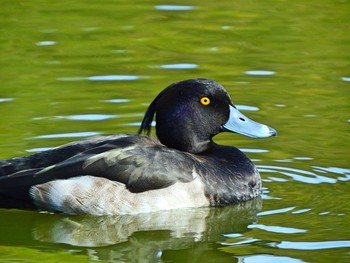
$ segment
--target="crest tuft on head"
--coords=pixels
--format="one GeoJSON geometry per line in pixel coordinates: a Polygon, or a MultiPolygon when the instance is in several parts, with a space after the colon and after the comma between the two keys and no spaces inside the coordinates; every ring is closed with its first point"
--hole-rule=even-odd
{"type": "Polygon", "coordinates": [[[155,114],[156,112],[156,103],[157,97],[149,106],[145,114],[140,127],[138,131],[138,134],[141,135],[142,133],[148,135],[150,135],[152,126],[152,122],[155,114]]]}

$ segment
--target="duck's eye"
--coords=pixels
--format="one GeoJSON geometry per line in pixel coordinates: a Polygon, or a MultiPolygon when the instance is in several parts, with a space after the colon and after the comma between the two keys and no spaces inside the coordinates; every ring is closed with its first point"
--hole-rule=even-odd
{"type": "Polygon", "coordinates": [[[210,99],[207,97],[203,97],[200,99],[200,103],[205,106],[209,105],[210,103],[210,99]]]}

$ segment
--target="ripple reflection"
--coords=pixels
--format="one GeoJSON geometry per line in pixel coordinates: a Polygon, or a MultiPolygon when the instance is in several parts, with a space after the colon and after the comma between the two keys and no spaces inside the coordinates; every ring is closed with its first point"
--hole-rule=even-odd
{"type": "Polygon", "coordinates": [[[247,111],[259,111],[260,109],[258,107],[245,105],[236,105],[236,106],[238,110],[247,111]]]}
{"type": "Polygon", "coordinates": [[[167,69],[191,69],[198,68],[198,65],[197,64],[185,63],[180,63],[176,64],[165,64],[160,66],[160,68],[167,69]]]}
{"type": "Polygon", "coordinates": [[[158,5],[154,7],[156,10],[171,11],[184,11],[196,9],[192,6],[178,5],[158,5]]]}
{"type": "Polygon", "coordinates": [[[69,133],[51,134],[41,135],[33,137],[33,138],[38,139],[42,139],[59,138],[72,138],[83,137],[87,137],[97,135],[101,133],[95,132],[76,132],[74,133],[69,133]]]}
{"type": "Polygon", "coordinates": [[[332,178],[321,175],[316,174],[315,172],[305,171],[300,169],[285,167],[280,166],[264,165],[257,165],[258,169],[260,172],[273,173],[278,173],[291,178],[292,179],[300,182],[312,184],[329,183],[335,183],[339,180],[336,178],[332,178]]]}
{"type": "Polygon", "coordinates": [[[40,41],[42,42],[37,42],[36,45],[39,46],[48,46],[55,45],[58,43],[54,41],[40,41]]]}
{"type": "Polygon", "coordinates": [[[138,80],[145,77],[134,75],[101,75],[99,76],[81,77],[62,77],[57,79],[57,80],[64,81],[80,81],[84,80],[95,81],[127,81],[138,80]]]}
{"type": "Polygon", "coordinates": [[[350,241],[348,240],[342,240],[338,241],[331,241],[311,242],[294,242],[288,241],[274,242],[268,243],[269,246],[274,247],[285,249],[307,250],[317,250],[324,249],[341,248],[345,248],[350,247],[350,241]]]}
{"type": "Polygon", "coordinates": [[[80,115],[75,115],[65,116],[61,116],[61,118],[70,120],[81,121],[97,121],[111,119],[118,117],[117,116],[117,115],[98,114],[82,114],[80,115]]]}
{"type": "Polygon", "coordinates": [[[303,233],[308,231],[304,229],[293,228],[289,227],[273,226],[269,226],[261,224],[252,224],[254,225],[249,225],[248,228],[252,229],[256,228],[257,229],[264,230],[269,232],[280,233],[292,234],[297,233],[303,233]]]}
{"type": "Polygon", "coordinates": [[[3,102],[13,101],[15,99],[13,98],[0,98],[0,103],[3,102]]]}
{"type": "Polygon", "coordinates": [[[248,75],[259,76],[267,76],[276,74],[277,73],[273,71],[263,70],[252,70],[248,71],[243,72],[248,75]]]}
{"type": "Polygon", "coordinates": [[[256,255],[242,256],[237,257],[238,261],[238,263],[254,263],[258,262],[263,263],[271,263],[275,262],[282,263],[301,263],[306,262],[299,259],[294,258],[285,256],[279,256],[271,255],[260,254],[256,255]]]}

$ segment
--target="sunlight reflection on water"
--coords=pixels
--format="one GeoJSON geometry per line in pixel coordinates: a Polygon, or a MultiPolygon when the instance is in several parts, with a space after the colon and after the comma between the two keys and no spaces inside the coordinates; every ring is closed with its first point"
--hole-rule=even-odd
{"type": "Polygon", "coordinates": [[[133,75],[102,75],[100,76],[81,77],[62,77],[57,79],[57,80],[64,81],[79,81],[83,80],[98,81],[128,81],[137,80],[145,77],[133,75]]]}
{"type": "Polygon", "coordinates": [[[173,11],[183,11],[192,10],[195,8],[192,6],[176,5],[158,5],[154,7],[156,10],[173,11]]]}
{"type": "Polygon", "coordinates": [[[15,99],[13,98],[0,98],[0,103],[3,102],[7,102],[12,101],[15,99]]]}
{"type": "Polygon", "coordinates": [[[238,110],[247,111],[258,111],[261,109],[259,108],[254,106],[242,105],[234,105],[236,106],[238,110]]]}
{"type": "Polygon", "coordinates": [[[250,153],[265,153],[269,152],[269,150],[261,149],[257,149],[245,148],[241,148],[239,149],[243,152],[250,153]]]}
{"type": "Polygon", "coordinates": [[[241,256],[237,257],[238,261],[238,263],[257,263],[255,262],[264,263],[271,263],[275,262],[282,263],[302,263],[307,261],[302,261],[302,260],[290,257],[282,256],[268,255],[263,254],[259,254],[257,255],[245,256],[241,256]]]}
{"type": "Polygon", "coordinates": [[[55,45],[58,43],[54,41],[40,41],[42,42],[37,42],[36,45],[39,46],[48,46],[55,45]]]}
{"type": "MultiPolygon", "coordinates": [[[[142,122],[131,122],[133,123],[129,123],[125,124],[125,126],[140,127],[141,123],[142,122]]],[[[154,121],[153,122],[152,120],[151,125],[153,128],[156,124],[156,122],[154,121]]]]}
{"type": "Polygon", "coordinates": [[[92,136],[100,134],[101,133],[95,132],[77,132],[73,133],[69,133],[51,134],[35,136],[34,138],[39,139],[59,138],[70,138],[85,137],[92,136]]]}
{"type": "Polygon", "coordinates": [[[57,116],[57,118],[59,118],[71,120],[82,121],[80,120],[89,121],[97,121],[111,119],[118,117],[117,116],[117,115],[98,114],[82,114],[80,115],[62,116],[57,116]]]}
{"type": "Polygon", "coordinates": [[[45,151],[52,149],[52,147],[40,147],[42,148],[37,148],[27,149],[26,152],[33,153],[35,153],[45,151]]]}
{"type": "MultiPolygon", "coordinates": [[[[306,171],[299,169],[287,167],[278,166],[266,165],[257,165],[258,169],[261,172],[272,173],[278,173],[291,178],[292,179],[299,182],[312,184],[327,183],[335,183],[337,182],[339,178],[332,178],[316,174],[315,172],[306,171]]],[[[349,169],[345,169],[339,168],[338,172],[339,171],[346,171],[349,169]]],[[[342,180],[346,180],[348,178],[346,177],[342,177],[342,180]]],[[[318,169],[320,169],[319,166],[318,169]]],[[[270,176],[269,179],[271,179],[270,176]]]]}
{"type": "Polygon", "coordinates": [[[112,103],[126,103],[132,101],[129,99],[110,99],[108,100],[103,100],[103,102],[112,103]]]}
{"type": "Polygon", "coordinates": [[[282,233],[292,234],[295,233],[303,233],[308,231],[304,229],[293,228],[289,227],[273,226],[269,226],[261,224],[253,224],[248,226],[248,228],[252,229],[255,228],[262,230],[269,231],[269,232],[282,233]]]}
{"type": "Polygon", "coordinates": [[[243,72],[248,75],[261,76],[265,76],[277,74],[275,73],[277,72],[265,70],[250,70],[248,71],[243,72]]]}
{"type": "Polygon", "coordinates": [[[198,68],[198,65],[197,64],[185,63],[181,63],[177,64],[169,64],[161,65],[160,68],[167,69],[191,69],[198,68]]]}
{"type": "Polygon", "coordinates": [[[343,248],[350,247],[350,241],[346,240],[342,240],[340,241],[331,241],[311,242],[294,242],[288,241],[274,242],[267,244],[272,247],[276,247],[284,249],[288,249],[307,250],[317,250],[324,249],[339,248],[343,248]]]}

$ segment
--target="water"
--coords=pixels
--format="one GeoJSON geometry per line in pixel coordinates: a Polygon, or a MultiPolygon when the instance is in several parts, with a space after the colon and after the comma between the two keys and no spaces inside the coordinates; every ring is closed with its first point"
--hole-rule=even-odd
{"type": "Polygon", "coordinates": [[[135,133],[148,104],[160,90],[172,82],[195,77],[213,78],[225,86],[240,109],[251,118],[276,128],[280,135],[276,138],[256,140],[233,134],[221,134],[214,139],[219,143],[240,147],[257,165],[263,178],[264,192],[261,198],[240,205],[217,209],[208,208],[184,210],[134,216],[107,217],[69,216],[17,210],[0,210],[0,262],[246,262],[350,262],[349,130],[350,120],[350,49],[349,24],[350,2],[323,0],[315,2],[303,1],[190,1],[184,2],[106,1],[101,2],[73,1],[3,1],[0,12],[1,34],[0,74],[2,82],[0,89],[0,159],[24,155],[46,149],[87,136],[110,133],[135,133]]]}

